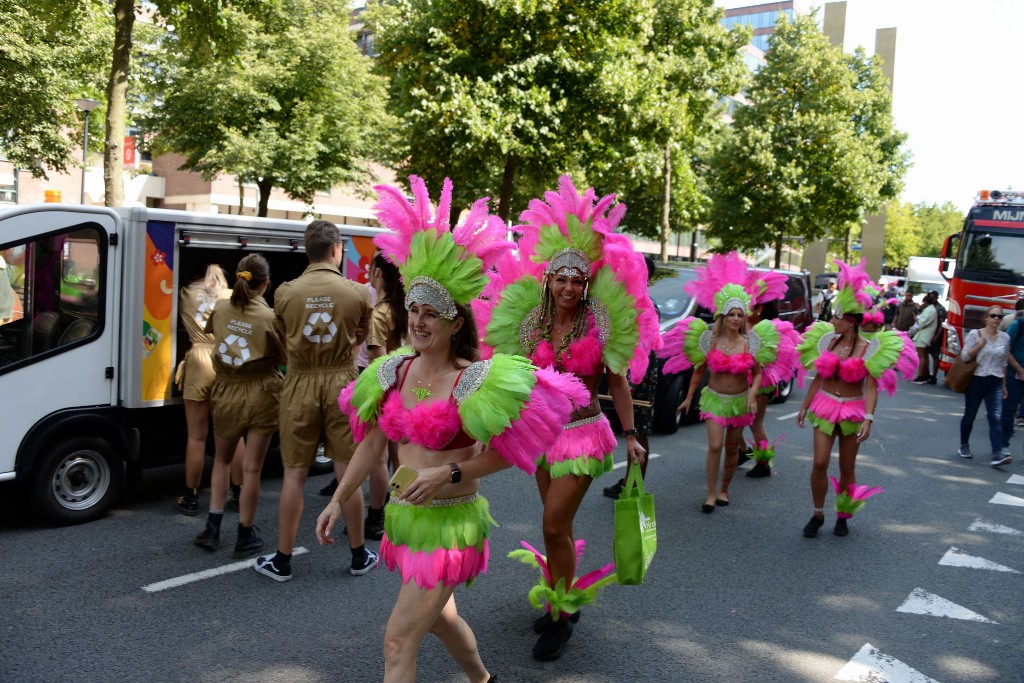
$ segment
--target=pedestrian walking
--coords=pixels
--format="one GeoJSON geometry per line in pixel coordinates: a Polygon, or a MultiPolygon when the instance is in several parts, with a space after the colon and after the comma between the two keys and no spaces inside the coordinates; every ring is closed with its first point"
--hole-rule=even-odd
{"type": "Polygon", "coordinates": [[[998,331],[999,323],[1005,316],[1000,306],[991,306],[985,311],[985,327],[969,331],[960,356],[965,361],[973,359],[978,362],[965,394],[964,414],[960,423],[960,447],[957,454],[962,458],[972,458],[969,441],[975,419],[981,404],[985,404],[987,418],[989,425],[989,438],[992,454],[990,464],[994,467],[1012,463],[1012,457],[1003,439],[1002,404],[1008,393],[1006,383],[1006,367],[1008,362],[1011,339],[1007,333],[998,331]]]}

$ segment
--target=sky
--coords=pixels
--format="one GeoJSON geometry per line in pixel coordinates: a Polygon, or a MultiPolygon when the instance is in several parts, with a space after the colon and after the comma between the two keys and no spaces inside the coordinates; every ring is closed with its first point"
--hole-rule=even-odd
{"type": "MultiPolygon", "coordinates": [[[[913,165],[906,174],[902,201],[938,203],[949,201],[966,211],[979,189],[1024,189],[1024,83],[1017,82],[1024,64],[1024,0],[847,0],[845,51],[852,52],[859,44],[873,54],[876,28],[897,28],[893,105],[895,126],[910,135],[906,145],[912,154],[913,165]]],[[[719,0],[721,7],[740,7],[759,4],[755,1],[719,0]]],[[[805,2],[798,5],[824,7],[824,2],[805,2]]]]}

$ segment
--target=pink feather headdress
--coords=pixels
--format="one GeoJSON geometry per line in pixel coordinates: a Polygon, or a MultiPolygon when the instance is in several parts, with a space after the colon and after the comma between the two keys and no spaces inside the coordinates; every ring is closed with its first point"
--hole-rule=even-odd
{"type": "Polygon", "coordinates": [[[697,268],[698,276],[684,285],[684,289],[693,296],[699,305],[717,314],[724,314],[734,307],[740,307],[745,313],[749,312],[751,295],[747,288],[749,284],[748,264],[733,250],[725,255],[715,253],[705,265],[697,268]]]}

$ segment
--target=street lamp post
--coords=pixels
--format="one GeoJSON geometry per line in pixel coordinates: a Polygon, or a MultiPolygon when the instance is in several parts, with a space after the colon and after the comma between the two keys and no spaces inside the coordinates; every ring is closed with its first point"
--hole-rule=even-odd
{"type": "Polygon", "coordinates": [[[83,98],[79,98],[74,101],[76,105],[84,114],[83,160],[80,200],[80,204],[84,204],[85,194],[85,178],[87,162],[87,158],[89,134],[89,115],[91,111],[99,106],[100,102],[91,99],[83,98]]]}

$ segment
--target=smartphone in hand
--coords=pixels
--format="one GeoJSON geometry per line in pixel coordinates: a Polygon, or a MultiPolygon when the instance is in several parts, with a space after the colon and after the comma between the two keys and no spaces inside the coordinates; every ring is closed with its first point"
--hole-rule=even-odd
{"type": "MultiPolygon", "coordinates": [[[[394,493],[403,494],[413,483],[416,479],[418,475],[417,471],[404,465],[400,465],[393,475],[389,482],[389,486],[394,493]]],[[[432,497],[418,504],[423,505],[427,505],[434,499],[432,497]]]]}

